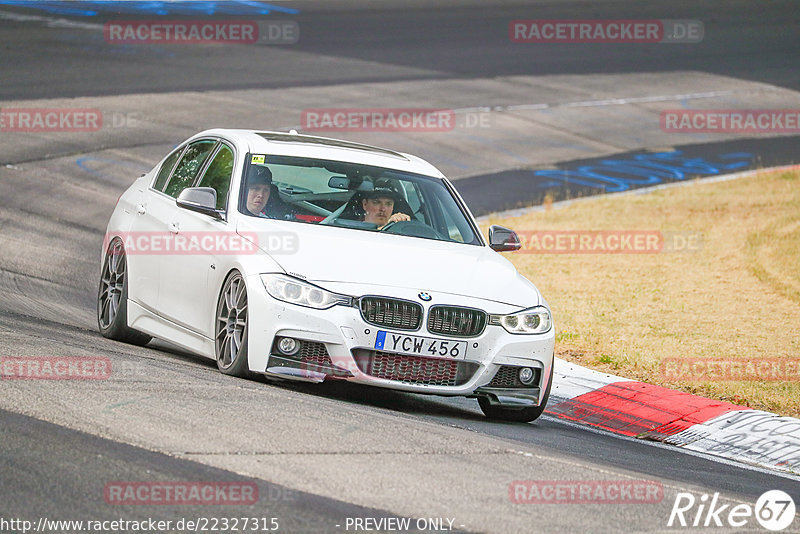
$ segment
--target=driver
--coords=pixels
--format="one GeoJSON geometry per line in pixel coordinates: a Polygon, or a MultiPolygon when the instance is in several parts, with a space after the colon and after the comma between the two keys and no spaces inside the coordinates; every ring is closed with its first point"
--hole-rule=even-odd
{"type": "Polygon", "coordinates": [[[408,214],[400,212],[394,213],[394,208],[395,202],[398,198],[398,194],[386,180],[380,180],[375,183],[374,189],[366,194],[362,201],[362,208],[365,213],[362,221],[376,224],[379,230],[390,223],[405,221],[409,221],[411,218],[408,214]]]}

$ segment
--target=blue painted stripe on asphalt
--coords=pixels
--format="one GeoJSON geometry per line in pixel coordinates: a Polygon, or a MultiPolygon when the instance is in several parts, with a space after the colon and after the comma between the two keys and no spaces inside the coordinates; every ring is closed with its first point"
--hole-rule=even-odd
{"type": "Polygon", "coordinates": [[[293,14],[299,14],[300,10],[278,6],[257,1],[239,0],[215,1],[203,1],[191,0],[178,2],[172,1],[151,1],[129,0],[124,2],[104,0],[58,1],[10,0],[0,0],[0,5],[19,7],[34,9],[60,15],[91,17],[104,13],[163,15],[265,15],[274,13],[293,14]]]}
{"type": "Polygon", "coordinates": [[[135,164],[135,163],[118,160],[94,157],[89,156],[76,159],[76,164],[83,170],[91,174],[102,178],[106,178],[112,176],[107,173],[93,169],[86,165],[90,161],[101,162],[108,165],[123,166],[134,169],[139,173],[146,172],[149,170],[142,165],[135,164]]]}

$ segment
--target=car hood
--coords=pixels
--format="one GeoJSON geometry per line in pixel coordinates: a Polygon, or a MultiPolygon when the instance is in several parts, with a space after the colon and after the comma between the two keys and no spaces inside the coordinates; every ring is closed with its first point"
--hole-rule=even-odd
{"type": "MultiPolygon", "coordinates": [[[[324,282],[347,283],[410,289],[414,291],[441,292],[479,298],[521,307],[532,307],[542,303],[541,295],[531,282],[519,274],[511,263],[488,247],[463,244],[334,227],[321,227],[291,222],[254,220],[238,225],[239,233],[254,232],[259,234],[259,248],[271,256],[287,273],[324,286],[324,282]],[[293,234],[296,239],[296,247],[285,247],[283,251],[270,246],[268,236],[293,234]]],[[[273,237],[273,245],[278,241],[273,237]]]]}

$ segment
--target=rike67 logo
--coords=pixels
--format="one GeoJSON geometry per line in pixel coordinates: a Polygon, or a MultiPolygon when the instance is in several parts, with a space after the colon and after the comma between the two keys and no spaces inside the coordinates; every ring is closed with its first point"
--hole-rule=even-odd
{"type": "Polygon", "coordinates": [[[749,526],[753,517],[761,527],[771,531],[780,531],[785,529],[793,523],[796,511],[794,502],[791,496],[780,490],[771,490],[764,493],[759,497],[754,506],[750,504],[744,503],[733,505],[719,503],[719,493],[714,493],[711,498],[705,493],[697,499],[694,494],[682,492],[677,494],[667,525],[669,527],[677,526],[682,527],[740,527],[749,526]]]}

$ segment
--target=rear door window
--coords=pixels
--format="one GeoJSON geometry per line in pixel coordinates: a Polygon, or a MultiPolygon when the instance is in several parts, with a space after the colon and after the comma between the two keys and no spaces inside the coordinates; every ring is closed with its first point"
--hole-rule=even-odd
{"type": "Polygon", "coordinates": [[[164,191],[167,195],[177,198],[181,191],[193,184],[198,172],[216,144],[217,140],[200,140],[189,145],[182,157],[171,177],[164,191]]]}
{"type": "Polygon", "coordinates": [[[153,188],[159,191],[162,191],[173,168],[177,160],[186,146],[182,146],[173,152],[164,162],[159,172],[153,188]]]}

